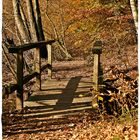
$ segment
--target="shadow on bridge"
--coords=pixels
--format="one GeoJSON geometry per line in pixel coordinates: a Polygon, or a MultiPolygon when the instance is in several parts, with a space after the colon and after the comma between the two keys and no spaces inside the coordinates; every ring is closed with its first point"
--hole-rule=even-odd
{"type": "MultiPolygon", "coordinates": [[[[52,83],[55,85],[51,86],[49,85],[41,91],[34,94],[30,96],[28,100],[25,103],[25,107],[22,113],[13,113],[13,117],[12,121],[7,121],[3,122],[3,134],[14,135],[14,134],[31,133],[45,132],[49,131],[53,131],[61,129],[64,129],[64,127],[71,127],[71,123],[73,128],[77,123],[78,122],[82,121],[84,116],[85,110],[93,113],[95,114],[91,117],[96,120],[99,116],[96,110],[92,111],[90,111],[92,107],[91,106],[91,96],[90,89],[92,85],[92,81],[91,83],[88,79],[84,80],[81,76],[76,76],[78,77],[73,77],[68,81],[56,81],[56,84],[54,84],[54,80],[52,83]],[[7,129],[11,129],[9,130],[7,132],[7,129]]],[[[51,85],[51,80],[50,83],[51,85]]]]}
{"type": "MultiPolygon", "coordinates": [[[[76,76],[78,77],[72,77],[66,84],[66,81],[55,81],[56,83],[53,85],[52,85],[48,88],[42,90],[42,91],[30,97],[27,101],[27,106],[30,108],[50,109],[51,107],[51,111],[54,110],[66,110],[72,108],[77,108],[78,104],[80,108],[80,105],[81,107],[83,103],[84,105],[90,102],[91,93],[89,92],[91,87],[91,82],[83,81],[81,76],[76,76]],[[81,81],[84,84],[80,86],[81,81]],[[50,89],[49,89],[50,87],[52,88],[50,89]]],[[[54,80],[53,82],[54,84],[54,80]]]]}
{"type": "Polygon", "coordinates": [[[56,107],[55,105],[54,110],[65,109],[70,108],[72,104],[75,94],[76,91],[78,87],[78,85],[82,77],[78,76],[80,77],[72,77],[69,81],[65,89],[63,90],[62,91],[61,97],[60,95],[57,102],[56,103],[56,107]]]}

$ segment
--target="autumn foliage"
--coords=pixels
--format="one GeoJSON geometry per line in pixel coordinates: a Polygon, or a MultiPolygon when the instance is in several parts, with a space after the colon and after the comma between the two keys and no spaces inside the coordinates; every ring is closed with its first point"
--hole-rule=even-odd
{"type": "MultiPolygon", "coordinates": [[[[68,78],[76,76],[81,76],[91,78],[93,75],[93,56],[92,51],[93,44],[96,40],[100,40],[103,42],[101,59],[101,63],[103,71],[103,87],[99,94],[98,103],[98,108],[95,110],[79,111],[76,115],[68,116],[64,116],[61,118],[55,118],[55,116],[51,116],[37,117],[35,118],[23,116],[32,113],[28,109],[18,114],[15,110],[15,105],[13,99],[3,99],[3,130],[4,140],[21,139],[47,140],[52,139],[68,139],[72,140],[91,139],[95,139],[107,140],[111,139],[115,140],[124,139],[137,139],[137,126],[138,92],[138,64],[137,55],[138,51],[137,44],[137,35],[129,2],[125,0],[109,0],[105,1],[101,0],[39,0],[44,34],[46,39],[53,39],[60,40],[53,45],[53,78],[56,78],[59,82],[62,79],[68,78]],[[69,51],[67,52],[72,56],[71,61],[66,61],[66,57],[60,48],[60,44],[69,51]]],[[[7,0],[3,0],[3,29],[2,33],[3,37],[3,81],[3,86],[13,83],[16,79],[9,68],[9,64],[11,64],[15,72],[16,69],[16,61],[15,56],[8,53],[8,49],[9,45],[7,39],[14,41],[14,43],[18,45],[23,43],[14,21],[12,2],[7,0]],[[6,59],[5,54],[9,55],[6,59]],[[9,58],[10,62],[6,60],[9,58]]],[[[27,64],[24,69],[24,74],[30,73],[28,69],[33,69],[33,52],[28,52],[25,56],[27,64]]],[[[25,90],[29,93],[34,92],[35,87],[32,81],[25,86],[25,90]]],[[[25,1],[23,0],[21,4],[21,8],[26,9],[25,1]]],[[[46,71],[42,73],[42,79],[46,81],[46,71]]],[[[42,63],[47,63],[43,58],[42,63]]],[[[24,16],[28,19],[26,12],[24,16]]],[[[44,112],[44,110],[40,110],[40,111],[44,112]]]]}

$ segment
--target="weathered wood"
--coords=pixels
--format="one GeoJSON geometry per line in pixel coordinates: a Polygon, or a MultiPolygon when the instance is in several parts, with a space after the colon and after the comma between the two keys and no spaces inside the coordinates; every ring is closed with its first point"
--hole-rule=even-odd
{"type": "Polygon", "coordinates": [[[102,49],[100,45],[102,45],[101,41],[96,41],[94,44],[94,46],[92,50],[94,57],[93,73],[93,86],[94,90],[98,91],[98,81],[99,73],[100,69],[99,71],[100,65],[100,54],[102,53],[102,49]]]}
{"type": "Polygon", "coordinates": [[[38,48],[36,48],[35,55],[35,72],[37,73],[36,80],[36,85],[39,86],[39,90],[41,90],[41,62],[40,53],[40,49],[38,48]]]}
{"type": "Polygon", "coordinates": [[[41,46],[54,43],[56,41],[54,40],[50,40],[48,41],[42,41],[33,43],[29,43],[17,46],[11,47],[9,49],[9,53],[17,53],[26,51],[32,49],[37,48],[41,48],[41,46]]]}
{"type": "MultiPolygon", "coordinates": [[[[23,79],[23,83],[25,84],[35,77],[40,75],[39,74],[39,73],[35,71],[36,72],[30,73],[32,74],[26,75],[23,79]]],[[[48,63],[47,65],[45,65],[40,68],[40,72],[41,72],[47,68],[49,67],[48,63]]]]}
{"type": "Polygon", "coordinates": [[[102,52],[102,47],[101,49],[102,43],[101,41],[96,41],[94,44],[92,51],[94,56],[94,60],[93,71],[93,90],[94,88],[93,92],[93,96],[92,105],[93,107],[97,105],[97,98],[95,98],[99,90],[99,75],[100,69],[99,71],[100,65],[100,55],[102,52]]]}
{"type": "Polygon", "coordinates": [[[23,76],[23,84],[25,84],[35,77],[39,75],[38,74],[37,72],[34,72],[30,74],[25,76],[24,78],[23,76]]]}
{"type": "Polygon", "coordinates": [[[98,91],[99,89],[98,84],[99,80],[98,82],[99,72],[99,62],[100,58],[99,54],[94,54],[94,60],[93,73],[93,89],[94,89],[92,93],[93,94],[92,105],[94,107],[98,106],[97,105],[97,98],[94,97],[97,97],[98,91]]]}
{"type": "Polygon", "coordinates": [[[36,84],[39,85],[39,90],[41,90],[41,71],[48,67],[48,77],[52,78],[51,77],[52,73],[52,68],[51,47],[52,46],[48,45],[48,53],[49,55],[48,60],[48,64],[44,66],[41,69],[41,63],[40,50],[41,46],[54,43],[55,41],[56,40],[52,40],[48,41],[43,41],[35,43],[30,43],[18,46],[13,46],[9,48],[9,53],[17,53],[17,84],[9,91],[8,87],[3,94],[3,98],[6,93],[7,95],[11,93],[17,89],[16,96],[17,96],[16,101],[16,108],[18,109],[22,109],[24,105],[23,104],[23,85],[29,81],[33,78],[36,77],[36,84]],[[23,52],[34,48],[36,48],[35,57],[35,72],[34,72],[31,74],[24,77],[23,76],[23,52]]]}
{"type": "Polygon", "coordinates": [[[91,78],[85,78],[77,76],[75,77],[74,77],[58,80],[53,78],[50,80],[49,81],[47,80],[42,83],[42,91],[37,91],[33,92],[31,96],[25,102],[25,106],[32,107],[36,107],[40,109],[43,107],[45,110],[49,110],[48,111],[44,113],[47,113],[50,109],[51,111],[49,112],[53,113],[53,111],[62,111],[63,113],[64,109],[66,111],[73,109],[75,110],[79,108],[87,107],[87,106],[91,108],[92,95],[89,93],[89,89],[92,88],[92,83],[91,78]]]}
{"type": "MultiPolygon", "coordinates": [[[[13,83],[14,84],[10,84],[6,86],[3,86],[2,95],[3,100],[4,98],[9,96],[9,94],[11,94],[15,91],[17,90],[18,85],[13,83]]],[[[24,78],[23,76],[23,86],[25,84],[38,75],[38,73],[36,72],[34,72],[30,74],[25,76],[24,78]]],[[[45,65],[41,67],[41,72],[50,66],[47,65],[45,65]]]]}
{"type": "Polygon", "coordinates": [[[48,63],[47,65],[42,66],[41,68],[41,72],[45,70],[45,69],[49,67],[48,63]]]}
{"type": "Polygon", "coordinates": [[[23,53],[21,52],[17,54],[17,88],[16,103],[16,109],[18,109],[18,110],[23,108],[23,53]]]}
{"type": "Polygon", "coordinates": [[[48,78],[51,79],[52,77],[52,49],[51,45],[47,45],[48,53],[48,78]]]}
{"type": "Polygon", "coordinates": [[[98,81],[99,69],[98,71],[99,63],[99,55],[98,54],[94,54],[94,59],[93,72],[93,86],[94,90],[98,91],[98,81]]]}

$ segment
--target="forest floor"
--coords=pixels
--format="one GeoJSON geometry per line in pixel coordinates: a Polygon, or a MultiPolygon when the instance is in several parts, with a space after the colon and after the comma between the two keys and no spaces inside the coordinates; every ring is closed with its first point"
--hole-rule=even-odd
{"type": "MultiPolygon", "coordinates": [[[[90,109],[81,111],[76,114],[66,116],[62,116],[58,118],[54,116],[45,117],[31,118],[24,117],[23,113],[12,112],[11,104],[13,104],[12,100],[4,99],[3,102],[3,113],[2,117],[3,133],[3,140],[60,140],[120,140],[134,140],[138,139],[138,123],[137,108],[134,109],[135,113],[126,112],[121,115],[116,117],[112,115],[103,115],[97,110],[90,109]],[[10,133],[14,130],[17,133],[10,133]],[[28,130],[25,132],[22,130],[28,130]]],[[[130,86],[131,82],[138,78],[138,72],[137,67],[138,69],[137,54],[137,46],[129,46],[118,51],[117,47],[109,50],[103,49],[103,53],[101,59],[103,70],[104,75],[104,79],[113,79],[119,76],[119,79],[112,85],[124,92],[131,92],[132,90],[130,86]],[[132,80],[125,80],[126,76],[132,80]]],[[[92,65],[88,65],[87,61],[81,58],[77,58],[71,61],[60,61],[62,62],[55,61],[53,64],[54,70],[53,77],[57,79],[74,77],[75,76],[92,77],[92,65]]],[[[45,76],[42,76],[42,79],[45,80],[45,76]]],[[[3,78],[4,77],[8,78],[4,74],[3,78]]],[[[45,75],[45,72],[42,74],[45,75]]]]}

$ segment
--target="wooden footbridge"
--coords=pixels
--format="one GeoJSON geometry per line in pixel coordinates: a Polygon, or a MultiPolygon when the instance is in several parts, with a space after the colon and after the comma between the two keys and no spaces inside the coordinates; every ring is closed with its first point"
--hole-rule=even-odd
{"type": "Polygon", "coordinates": [[[69,79],[56,79],[52,78],[52,44],[56,41],[54,40],[49,40],[51,41],[46,41],[34,43],[26,44],[18,46],[11,46],[9,49],[9,53],[13,53],[17,54],[17,82],[11,85],[8,89],[6,93],[6,94],[10,94],[16,91],[16,109],[19,110],[25,107],[36,108],[44,108],[50,110],[64,111],[66,109],[72,110],[76,108],[81,109],[85,108],[83,109],[91,108],[92,106],[91,102],[97,102],[95,101],[94,101],[96,94],[96,93],[99,89],[99,84],[100,80],[99,79],[100,59],[100,55],[102,51],[101,46],[102,46],[102,42],[100,41],[96,41],[93,46],[92,51],[94,56],[93,77],[87,78],[83,78],[82,76],[78,76],[72,77],[69,79]],[[23,64],[24,58],[22,54],[31,49],[36,49],[35,62],[35,70],[31,74],[27,75],[24,76],[23,68],[23,64]],[[29,97],[25,100],[23,95],[24,91],[24,85],[32,79],[34,79],[32,78],[36,77],[36,84],[38,89],[29,97]],[[48,52],[48,57],[47,64],[43,66],[42,66],[41,62],[40,51],[40,47],[44,45],[46,45],[48,52]],[[46,81],[42,82],[41,77],[41,72],[46,69],[47,69],[48,73],[47,76],[46,81]],[[92,94],[90,91],[92,87],[94,89],[92,94]]]}

